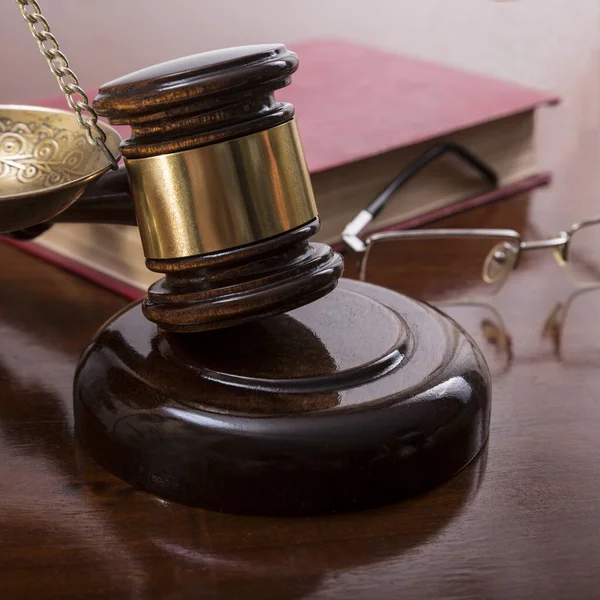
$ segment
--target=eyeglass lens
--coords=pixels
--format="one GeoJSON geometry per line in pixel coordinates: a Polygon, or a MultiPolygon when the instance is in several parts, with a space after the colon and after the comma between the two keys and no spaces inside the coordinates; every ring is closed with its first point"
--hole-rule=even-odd
{"type": "Polygon", "coordinates": [[[426,238],[397,238],[374,241],[369,248],[364,275],[366,281],[387,287],[416,298],[433,303],[479,299],[496,293],[514,265],[518,255],[518,243],[510,238],[491,237],[426,238]]]}
{"type": "Polygon", "coordinates": [[[570,276],[576,284],[593,284],[600,283],[600,224],[583,226],[573,233],[567,249],[567,269],[570,276]]]}
{"type": "Polygon", "coordinates": [[[492,375],[498,375],[506,371],[512,358],[512,341],[499,313],[485,301],[497,292],[514,266],[519,254],[517,239],[491,237],[428,238],[420,239],[408,238],[390,239],[375,241],[370,246],[363,277],[366,281],[387,287],[419,299],[432,303],[451,316],[466,329],[483,351],[492,375]]]}

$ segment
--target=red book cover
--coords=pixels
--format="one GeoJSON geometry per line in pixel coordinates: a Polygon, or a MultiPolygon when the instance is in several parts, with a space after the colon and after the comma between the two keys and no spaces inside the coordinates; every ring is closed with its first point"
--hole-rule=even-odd
{"type": "MultiPolygon", "coordinates": [[[[559,102],[556,97],[521,85],[402,55],[342,41],[318,40],[287,45],[299,56],[299,67],[289,86],[276,92],[277,99],[294,104],[309,170],[314,173],[451,133],[496,119],[531,110],[539,106],[559,102]]],[[[420,226],[440,218],[547,184],[550,180],[550,173],[541,173],[511,185],[455,203],[412,220],[396,224],[392,228],[407,228],[420,226]]],[[[31,242],[6,241],[131,299],[141,297],[144,291],[68,258],[31,242]]],[[[37,105],[68,109],[65,98],[59,96],[32,102],[37,105]]],[[[124,138],[129,135],[129,127],[116,127],[124,138]]],[[[90,103],[98,89],[88,89],[90,103]]]]}
{"type": "MultiPolygon", "coordinates": [[[[299,67],[289,86],[276,92],[277,99],[294,105],[309,171],[314,173],[454,132],[496,119],[527,111],[541,105],[559,102],[557,97],[521,85],[391,52],[342,41],[317,40],[287,45],[299,58],[299,67]]],[[[37,105],[69,109],[63,95],[35,101],[37,105]]],[[[129,128],[118,125],[117,129],[124,138],[128,135],[129,128]]],[[[91,102],[97,92],[96,88],[87,90],[91,102]]]]}
{"type": "Polygon", "coordinates": [[[317,40],[288,45],[299,56],[299,67],[289,86],[276,92],[276,98],[294,105],[309,169],[313,173],[403,147],[432,139],[493,120],[527,111],[542,105],[558,103],[557,97],[525,86],[406,56],[342,41],[317,40]]]}

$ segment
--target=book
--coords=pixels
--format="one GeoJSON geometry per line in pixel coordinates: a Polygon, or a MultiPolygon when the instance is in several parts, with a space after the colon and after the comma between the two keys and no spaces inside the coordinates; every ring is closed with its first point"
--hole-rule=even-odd
{"type": "MultiPolygon", "coordinates": [[[[461,144],[496,170],[500,184],[493,190],[476,174],[451,156],[440,157],[407,183],[372,222],[367,231],[416,226],[486,203],[496,201],[549,183],[551,174],[539,170],[535,150],[535,113],[539,106],[557,103],[557,97],[520,85],[415,58],[342,41],[318,40],[289,46],[298,54],[300,67],[289,86],[276,92],[277,99],[293,103],[322,224],[314,239],[338,246],[342,230],[405,166],[436,144],[447,141],[461,144]]],[[[138,297],[160,275],[147,271],[137,228],[118,225],[82,224],[58,224],[32,242],[10,242],[130,298],[138,297]]],[[[63,98],[52,98],[36,104],[66,108],[63,98]]],[[[121,128],[122,135],[127,136],[127,128],[121,128]]]]}

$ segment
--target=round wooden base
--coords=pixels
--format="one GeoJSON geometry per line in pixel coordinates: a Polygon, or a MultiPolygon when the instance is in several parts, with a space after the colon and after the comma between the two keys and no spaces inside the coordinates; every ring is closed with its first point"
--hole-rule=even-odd
{"type": "Polygon", "coordinates": [[[82,356],[75,379],[75,425],[77,435],[96,460],[121,479],[164,498],[219,511],[252,514],[309,514],[355,510],[396,501],[446,480],[469,463],[484,445],[489,430],[490,388],[488,371],[479,349],[458,325],[435,309],[383,288],[342,279],[337,290],[313,303],[285,314],[232,328],[195,334],[165,333],[143,317],[139,302],[130,306],[105,325],[82,356]]]}

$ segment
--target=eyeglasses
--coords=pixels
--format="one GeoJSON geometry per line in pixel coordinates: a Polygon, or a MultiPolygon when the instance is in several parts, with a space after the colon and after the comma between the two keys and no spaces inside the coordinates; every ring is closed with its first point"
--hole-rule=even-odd
{"type": "MultiPolygon", "coordinates": [[[[577,223],[547,239],[523,241],[519,233],[509,229],[432,229],[375,233],[365,240],[359,254],[359,276],[361,280],[378,283],[377,279],[384,278],[388,287],[404,286],[400,291],[431,301],[452,298],[457,290],[463,295],[477,288],[484,293],[496,293],[507,276],[519,265],[523,253],[537,250],[550,249],[558,265],[567,268],[568,274],[577,285],[595,284],[600,282],[600,251],[594,256],[589,249],[595,247],[600,236],[600,217],[577,223]],[[421,291],[406,289],[416,283],[421,291]]],[[[351,248],[356,252],[357,242],[353,240],[351,248]]]]}
{"type": "Polygon", "coordinates": [[[577,223],[547,239],[524,241],[517,231],[509,229],[428,229],[380,232],[369,235],[363,240],[360,236],[374,218],[408,180],[414,176],[433,160],[448,152],[452,152],[464,160],[490,184],[496,186],[498,181],[491,167],[464,148],[455,144],[443,144],[435,147],[406,168],[362,211],[347,225],[342,234],[342,240],[346,249],[358,257],[359,276],[361,280],[379,284],[430,302],[464,299],[473,300],[481,294],[488,295],[497,292],[508,276],[519,264],[523,254],[537,250],[550,249],[560,267],[564,267],[577,285],[588,285],[600,283],[600,216],[577,223]]]}

